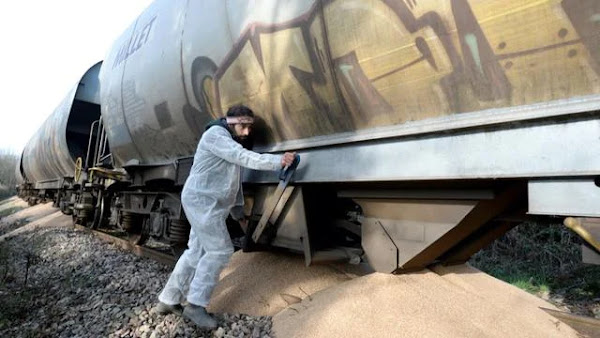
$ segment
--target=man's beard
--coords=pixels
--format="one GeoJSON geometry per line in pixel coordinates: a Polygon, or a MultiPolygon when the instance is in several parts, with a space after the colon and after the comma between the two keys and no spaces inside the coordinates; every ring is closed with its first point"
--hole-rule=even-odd
{"type": "Polygon", "coordinates": [[[252,149],[253,145],[253,138],[250,136],[246,136],[242,137],[236,136],[235,138],[234,136],[234,140],[240,144],[246,149],[252,149]]]}

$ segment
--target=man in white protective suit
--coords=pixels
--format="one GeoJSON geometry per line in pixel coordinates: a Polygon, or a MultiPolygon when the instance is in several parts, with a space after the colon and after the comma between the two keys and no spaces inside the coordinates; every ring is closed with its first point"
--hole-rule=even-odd
{"type": "Polygon", "coordinates": [[[275,170],[291,165],[295,157],[295,153],[287,153],[283,155],[261,154],[245,149],[240,143],[244,143],[250,135],[254,117],[253,111],[242,105],[230,107],[225,117],[212,122],[207,127],[198,144],[190,174],[183,188],[181,198],[184,211],[191,226],[188,248],[179,259],[163,290],[158,297],[159,301],[155,311],[160,314],[176,313],[181,314],[203,328],[216,328],[218,322],[206,312],[212,292],[218,281],[221,271],[227,264],[234,250],[226,224],[226,219],[229,214],[245,228],[247,224],[243,211],[243,195],[241,181],[241,167],[259,170],[275,170]],[[182,304],[187,296],[188,305],[183,309],[182,304]]]}

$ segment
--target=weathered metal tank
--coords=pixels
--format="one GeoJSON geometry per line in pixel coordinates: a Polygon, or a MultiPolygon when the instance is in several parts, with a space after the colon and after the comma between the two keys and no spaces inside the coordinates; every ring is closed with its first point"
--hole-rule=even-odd
{"type": "MultiPolygon", "coordinates": [[[[180,158],[192,156],[206,121],[221,116],[231,104],[247,104],[261,118],[255,129],[256,151],[271,152],[295,150],[303,155],[281,217],[274,244],[304,252],[309,262],[314,255],[313,238],[325,242],[330,233],[344,229],[359,237],[370,263],[381,271],[420,269],[435,262],[461,262],[511,227],[496,224],[501,213],[600,217],[600,190],[594,180],[600,173],[600,113],[600,2],[596,0],[309,0],[287,1],[207,0],[203,1],[157,0],[139,16],[108,53],[100,74],[102,113],[115,165],[132,168],[136,188],[160,177],[183,184],[180,158]],[[345,219],[334,221],[336,208],[341,205],[345,219]]],[[[266,183],[275,183],[276,174],[246,171],[245,182],[254,188],[252,216],[260,215],[271,191],[266,183]]],[[[146,199],[146,195],[130,192],[131,201],[146,199]]]]}
{"type": "Polygon", "coordinates": [[[99,84],[98,75],[102,63],[98,62],[88,70],[28,142],[22,153],[22,169],[25,176],[36,189],[57,189],[61,187],[63,178],[73,176],[75,165],[75,160],[79,157],[85,158],[88,145],[91,123],[100,118],[99,84]]]}
{"type": "Polygon", "coordinates": [[[15,169],[15,177],[17,185],[24,183],[25,179],[22,169],[22,159],[23,153],[22,151],[19,155],[15,169]]]}
{"type": "Polygon", "coordinates": [[[117,41],[108,55],[101,73],[103,113],[114,155],[119,163],[167,163],[178,157],[192,155],[205,122],[224,113],[228,106],[238,103],[249,105],[264,121],[265,130],[257,134],[262,150],[279,150],[347,143],[362,140],[494,124],[532,118],[533,114],[502,109],[600,94],[599,5],[597,1],[553,0],[532,3],[526,0],[452,1],[369,0],[269,1],[214,0],[195,2],[158,0],[153,3],[117,41]]]}

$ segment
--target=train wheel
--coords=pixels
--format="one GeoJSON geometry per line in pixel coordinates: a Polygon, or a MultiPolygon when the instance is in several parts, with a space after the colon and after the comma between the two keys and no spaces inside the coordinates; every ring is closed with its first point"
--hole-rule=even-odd
{"type": "Polygon", "coordinates": [[[98,204],[95,209],[93,221],[91,227],[95,229],[101,228],[106,226],[109,220],[110,214],[110,210],[111,196],[102,191],[100,191],[98,198],[98,204]]]}

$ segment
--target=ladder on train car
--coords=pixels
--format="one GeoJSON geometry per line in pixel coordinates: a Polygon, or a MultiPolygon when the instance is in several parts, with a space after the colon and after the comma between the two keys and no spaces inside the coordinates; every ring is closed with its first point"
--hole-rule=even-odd
{"type": "Polygon", "coordinates": [[[104,167],[112,165],[112,153],[111,153],[108,145],[108,141],[105,128],[101,118],[93,122],[90,129],[90,134],[89,138],[85,164],[85,169],[93,167],[104,167]],[[92,152],[92,144],[94,144],[93,153],[92,152]]]}

